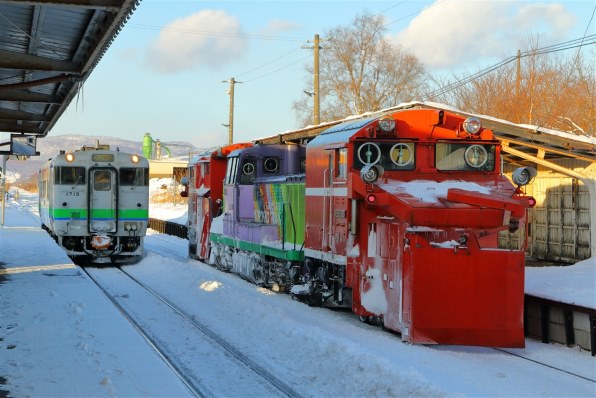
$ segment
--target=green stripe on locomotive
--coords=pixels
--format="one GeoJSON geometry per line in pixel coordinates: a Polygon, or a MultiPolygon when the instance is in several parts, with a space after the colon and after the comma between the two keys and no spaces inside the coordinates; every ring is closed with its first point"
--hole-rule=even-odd
{"type": "Polygon", "coordinates": [[[304,252],[300,250],[302,245],[296,245],[296,249],[293,249],[293,245],[286,245],[284,249],[269,246],[262,244],[235,239],[230,237],[226,237],[216,233],[210,233],[210,240],[215,243],[219,243],[228,246],[243,250],[270,256],[280,259],[291,261],[304,261],[304,252]]]}
{"type": "Polygon", "coordinates": [[[304,241],[305,227],[305,187],[304,183],[273,183],[269,184],[259,184],[254,187],[254,193],[253,197],[254,201],[255,221],[259,223],[270,224],[276,224],[278,227],[279,237],[287,242],[294,243],[298,245],[302,245],[304,241]]]}

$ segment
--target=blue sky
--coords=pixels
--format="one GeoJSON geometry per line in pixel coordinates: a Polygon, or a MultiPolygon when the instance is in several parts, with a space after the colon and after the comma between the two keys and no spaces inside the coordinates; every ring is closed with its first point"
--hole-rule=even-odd
{"type": "MultiPolygon", "coordinates": [[[[465,71],[474,72],[514,54],[530,34],[539,36],[541,47],[596,33],[594,19],[588,26],[596,4],[595,0],[573,1],[473,1],[469,0],[407,1],[207,1],[143,0],[85,84],[81,93],[72,103],[52,130],[50,135],[71,134],[112,136],[138,141],[148,132],[161,142],[188,141],[201,148],[226,144],[229,101],[227,80],[232,77],[243,83],[235,85],[234,141],[238,142],[275,134],[300,127],[292,107],[293,102],[305,95],[303,91],[312,80],[305,72],[305,65],[312,62],[312,50],[302,48],[318,34],[324,39],[324,33],[333,28],[348,25],[357,15],[382,13],[386,19],[389,38],[420,58],[428,71],[450,74],[465,71]]],[[[594,45],[583,49],[584,55],[594,57],[594,45]]]]}

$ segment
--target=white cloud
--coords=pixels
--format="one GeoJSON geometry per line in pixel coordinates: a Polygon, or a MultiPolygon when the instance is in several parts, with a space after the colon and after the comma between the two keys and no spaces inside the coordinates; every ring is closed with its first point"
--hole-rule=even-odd
{"type": "Polygon", "coordinates": [[[276,35],[280,33],[288,32],[289,31],[296,30],[300,26],[297,24],[292,22],[276,19],[270,21],[267,25],[262,31],[263,35],[276,35]]]}
{"type": "Polygon", "coordinates": [[[172,73],[200,66],[206,66],[214,68],[218,68],[230,62],[240,59],[247,50],[247,39],[242,36],[242,27],[237,19],[219,10],[205,10],[183,18],[178,19],[164,27],[161,31],[159,36],[149,49],[147,56],[148,63],[155,70],[166,73],[172,73]]]}
{"type": "Polygon", "coordinates": [[[501,58],[514,54],[529,34],[539,35],[540,44],[553,44],[565,40],[564,36],[574,24],[574,17],[559,3],[530,3],[526,2],[439,0],[419,14],[406,29],[396,35],[393,40],[408,52],[414,54],[429,68],[442,68],[459,66],[475,62],[479,57],[492,57],[501,58]]]}

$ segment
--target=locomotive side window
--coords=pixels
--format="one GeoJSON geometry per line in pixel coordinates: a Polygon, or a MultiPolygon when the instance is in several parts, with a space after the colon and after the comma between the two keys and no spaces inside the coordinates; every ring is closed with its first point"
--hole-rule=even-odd
{"type": "Polygon", "coordinates": [[[93,182],[94,190],[99,191],[109,191],[111,188],[111,175],[110,171],[104,170],[96,170],[93,175],[93,182]]]}
{"type": "Polygon", "coordinates": [[[148,170],[143,168],[120,168],[120,185],[125,186],[148,186],[148,170]]]}
{"type": "Polygon", "coordinates": [[[337,177],[341,179],[346,179],[347,177],[347,148],[343,148],[336,150],[335,159],[336,159],[336,163],[335,167],[337,171],[337,177]]]}
{"type": "Polygon", "coordinates": [[[58,185],[76,185],[85,184],[85,167],[68,167],[64,166],[62,167],[55,167],[55,174],[54,183],[58,185]]]}
{"type": "Polygon", "coordinates": [[[263,169],[265,174],[277,174],[279,171],[279,158],[277,157],[268,157],[263,159],[263,169]]]}
{"type": "Polygon", "coordinates": [[[494,171],[495,167],[496,145],[492,144],[460,143],[438,142],[435,149],[436,168],[441,171],[494,171]]]}
{"type": "Polygon", "coordinates": [[[368,165],[378,164],[382,166],[385,171],[399,171],[414,170],[416,165],[415,159],[416,149],[416,144],[412,142],[385,141],[381,142],[364,141],[355,143],[354,148],[353,165],[354,169],[359,170],[368,165]]]}
{"type": "Polygon", "coordinates": [[[242,160],[240,184],[245,185],[252,184],[256,176],[256,158],[252,157],[247,157],[242,160]]]}
{"type": "Polygon", "coordinates": [[[227,165],[225,183],[228,184],[236,184],[237,174],[238,157],[230,157],[232,158],[228,158],[227,165]]]}

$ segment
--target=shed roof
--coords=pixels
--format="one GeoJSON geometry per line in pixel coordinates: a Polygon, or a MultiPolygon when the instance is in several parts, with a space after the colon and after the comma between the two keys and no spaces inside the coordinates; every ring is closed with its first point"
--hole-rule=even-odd
{"type": "MultiPolygon", "coordinates": [[[[571,158],[584,160],[592,163],[596,162],[596,138],[573,134],[531,125],[517,124],[490,116],[474,114],[462,111],[445,104],[416,101],[402,104],[375,112],[352,116],[342,120],[328,122],[258,139],[257,142],[264,143],[293,142],[311,139],[330,127],[349,120],[362,118],[379,117],[385,114],[415,108],[446,110],[466,117],[475,116],[481,120],[483,126],[491,129],[497,138],[503,142],[507,147],[521,152],[538,153],[538,157],[548,160],[556,158],[571,158]]],[[[514,161],[518,160],[514,155],[508,154],[509,160],[514,161]]]]}
{"type": "Polygon", "coordinates": [[[83,82],[87,79],[141,0],[46,0],[32,1],[0,0],[0,132],[18,133],[45,137],[76,95],[83,82]]]}

